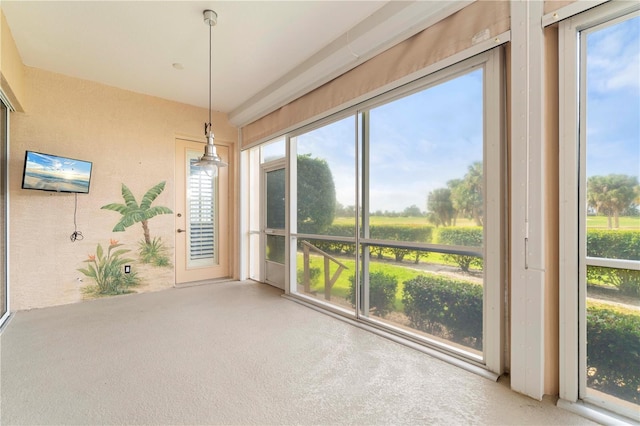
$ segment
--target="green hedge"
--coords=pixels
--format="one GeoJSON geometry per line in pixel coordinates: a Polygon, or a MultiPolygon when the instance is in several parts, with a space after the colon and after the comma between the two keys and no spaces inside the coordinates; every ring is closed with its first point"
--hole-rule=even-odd
{"type": "Polygon", "coordinates": [[[586,234],[587,242],[587,256],[615,259],[634,260],[640,260],[640,231],[630,230],[614,230],[588,229],[586,234]]]}
{"type": "MultiPolygon", "coordinates": [[[[370,227],[370,237],[383,240],[411,242],[430,242],[432,237],[433,227],[429,226],[403,225],[374,225],[370,227]]],[[[321,240],[308,240],[311,244],[328,253],[336,254],[355,255],[355,245],[351,243],[321,240]]],[[[411,253],[415,254],[413,260],[417,263],[419,258],[427,255],[423,252],[408,249],[380,247],[376,246],[371,249],[372,253],[376,254],[379,259],[385,256],[392,256],[397,261],[401,261],[411,253]]],[[[354,225],[332,225],[326,229],[324,235],[339,237],[347,237],[354,238],[356,233],[354,225]]]]}
{"type": "MultiPolygon", "coordinates": [[[[471,247],[482,247],[483,243],[483,227],[447,227],[437,229],[436,243],[444,245],[453,245],[471,247]]],[[[468,272],[471,266],[477,269],[483,270],[483,259],[475,256],[455,255],[444,255],[445,260],[451,261],[458,265],[463,271],[468,272]]]]}
{"type": "MultiPolygon", "coordinates": [[[[385,316],[390,312],[394,310],[395,297],[397,292],[398,282],[395,276],[382,272],[371,272],[369,276],[369,308],[377,315],[381,317],[385,316]]],[[[356,304],[355,276],[353,275],[349,277],[350,284],[349,292],[347,298],[355,308],[356,304]]]]}
{"type": "MultiPolygon", "coordinates": [[[[370,228],[370,238],[374,239],[395,241],[427,243],[432,241],[433,226],[405,225],[372,225],[370,228]]],[[[412,253],[414,254],[413,262],[417,263],[420,257],[426,257],[425,252],[402,248],[391,248],[387,247],[373,246],[370,250],[376,255],[378,259],[382,259],[385,255],[392,256],[398,262],[403,261],[405,257],[412,253]]]]}
{"type": "MultiPolygon", "coordinates": [[[[587,256],[594,257],[614,259],[635,260],[640,260],[640,231],[630,230],[613,230],[587,229],[587,256]]],[[[617,287],[622,294],[631,296],[640,297],[640,271],[621,269],[587,266],[587,281],[590,283],[596,283],[600,282],[617,287]]]]}
{"type": "Polygon", "coordinates": [[[483,314],[483,286],[463,281],[430,274],[419,276],[404,283],[403,300],[405,312],[412,327],[434,335],[444,337],[452,341],[481,350],[482,346],[483,314]]]}
{"type": "Polygon", "coordinates": [[[589,387],[607,393],[636,404],[640,403],[640,351],[640,315],[617,312],[613,309],[599,306],[587,306],[587,383],[589,387]]]}
{"type": "MultiPolygon", "coordinates": [[[[327,253],[334,254],[355,255],[355,244],[335,241],[319,240],[309,240],[310,243],[321,250],[327,253]]],[[[355,238],[355,226],[351,225],[330,225],[325,231],[324,235],[330,236],[355,238]]]]}

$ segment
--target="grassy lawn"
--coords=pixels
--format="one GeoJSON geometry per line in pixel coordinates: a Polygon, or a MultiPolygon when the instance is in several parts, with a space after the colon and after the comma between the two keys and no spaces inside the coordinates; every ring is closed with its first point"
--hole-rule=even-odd
{"type": "MultiPolygon", "coordinates": [[[[370,225],[419,225],[434,226],[424,217],[396,217],[374,216],[370,218],[370,225]]],[[[336,217],[333,222],[334,225],[346,225],[354,223],[354,217],[336,217]]],[[[455,226],[476,226],[474,221],[467,219],[458,219],[455,226]]]]}
{"type": "MultiPolygon", "coordinates": [[[[394,217],[374,216],[369,218],[372,225],[432,225],[425,217],[394,217]]],[[[635,229],[640,230],[640,217],[630,217],[627,216],[619,218],[620,229],[635,229]]],[[[606,216],[587,216],[587,228],[598,228],[607,229],[608,225],[606,216]]],[[[346,225],[355,223],[353,217],[335,217],[333,224],[338,225],[346,225]]],[[[467,219],[457,219],[456,226],[464,227],[465,226],[475,226],[474,221],[467,219]]]]}
{"type": "MultiPolygon", "coordinates": [[[[640,230],[640,217],[630,217],[626,216],[624,217],[620,217],[619,220],[620,229],[633,229],[640,230]]],[[[603,216],[587,216],[587,228],[597,228],[608,229],[608,224],[607,217],[603,216]]]]}
{"type": "Polygon", "coordinates": [[[617,304],[608,303],[607,301],[588,299],[587,302],[587,307],[594,307],[602,309],[609,309],[621,314],[640,316],[640,310],[627,307],[617,304]]]}

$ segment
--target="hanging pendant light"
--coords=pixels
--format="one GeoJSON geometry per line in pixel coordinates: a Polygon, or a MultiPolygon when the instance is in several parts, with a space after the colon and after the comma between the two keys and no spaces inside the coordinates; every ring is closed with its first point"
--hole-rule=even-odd
{"type": "Polygon", "coordinates": [[[222,160],[217,154],[215,145],[214,144],[214,136],[211,123],[212,119],[211,95],[212,91],[212,27],[217,24],[217,14],[212,10],[204,10],[203,14],[205,24],[209,26],[209,121],[204,125],[204,129],[206,140],[204,155],[196,162],[192,165],[217,173],[218,167],[226,167],[227,163],[222,160]]]}

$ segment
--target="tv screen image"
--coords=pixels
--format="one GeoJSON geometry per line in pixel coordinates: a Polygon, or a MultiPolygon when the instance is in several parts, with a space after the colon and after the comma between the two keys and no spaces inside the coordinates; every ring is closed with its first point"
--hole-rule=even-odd
{"type": "Polygon", "coordinates": [[[81,193],[88,193],[89,191],[92,167],[92,162],[63,157],[30,151],[26,151],[25,156],[25,163],[22,184],[22,189],[29,189],[60,192],[81,193]]]}

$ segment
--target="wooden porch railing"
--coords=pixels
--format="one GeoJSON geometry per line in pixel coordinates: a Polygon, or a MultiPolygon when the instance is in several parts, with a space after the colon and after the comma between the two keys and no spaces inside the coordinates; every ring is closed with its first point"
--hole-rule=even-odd
{"type": "Polygon", "coordinates": [[[305,241],[301,241],[303,252],[303,259],[304,273],[303,277],[304,291],[307,293],[311,293],[310,286],[310,251],[316,252],[322,255],[324,259],[324,298],[329,301],[331,297],[331,289],[339,277],[343,270],[348,269],[345,265],[334,257],[305,241]],[[330,272],[330,263],[331,261],[337,264],[338,268],[331,277],[330,272]]]}

